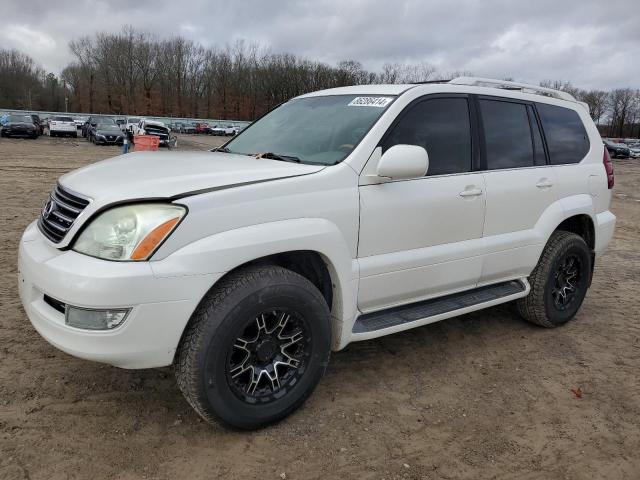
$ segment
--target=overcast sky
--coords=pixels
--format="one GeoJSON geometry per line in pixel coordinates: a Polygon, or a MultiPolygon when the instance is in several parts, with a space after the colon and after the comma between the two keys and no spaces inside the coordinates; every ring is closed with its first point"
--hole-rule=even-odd
{"type": "Polygon", "coordinates": [[[386,62],[429,62],[442,72],[466,70],[478,76],[501,78],[508,77],[536,83],[543,79],[569,80],[583,88],[640,87],[640,5],[638,0],[547,0],[527,1],[491,0],[301,0],[297,1],[235,0],[216,1],[194,0],[133,0],[129,2],[76,0],[2,0],[0,19],[0,48],[15,48],[25,51],[48,70],[58,73],[72,59],[67,44],[73,38],[102,31],[118,31],[125,23],[163,37],[181,35],[209,46],[230,43],[237,39],[261,42],[276,52],[288,52],[333,64],[342,59],[358,59],[367,69],[377,70],[386,62]]]}

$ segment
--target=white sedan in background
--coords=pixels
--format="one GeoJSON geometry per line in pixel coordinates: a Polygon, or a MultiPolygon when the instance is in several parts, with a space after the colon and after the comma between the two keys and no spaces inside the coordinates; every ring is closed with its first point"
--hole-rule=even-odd
{"type": "Polygon", "coordinates": [[[52,116],[49,121],[49,135],[52,137],[57,136],[61,136],[70,135],[77,138],[77,127],[75,122],[73,118],[68,116],[52,116]]]}
{"type": "Polygon", "coordinates": [[[212,135],[227,136],[233,136],[237,134],[237,131],[236,127],[230,126],[215,126],[211,128],[211,131],[212,135]]]}

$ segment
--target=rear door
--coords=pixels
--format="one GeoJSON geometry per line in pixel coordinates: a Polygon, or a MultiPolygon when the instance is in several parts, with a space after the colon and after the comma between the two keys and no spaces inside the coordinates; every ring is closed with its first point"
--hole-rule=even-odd
{"type": "Polygon", "coordinates": [[[535,227],[543,212],[558,199],[556,171],[547,164],[547,157],[536,110],[532,103],[509,99],[483,96],[478,98],[479,121],[484,141],[482,146],[484,167],[484,176],[487,192],[485,222],[483,232],[485,243],[485,254],[480,285],[530,274],[530,265],[535,265],[539,251],[539,245],[545,241],[535,227]]]}
{"type": "MultiPolygon", "coordinates": [[[[602,165],[600,152],[596,153],[597,162],[589,163],[580,163],[590,151],[590,144],[587,132],[577,112],[571,109],[549,104],[536,103],[549,154],[549,161],[558,179],[558,195],[560,199],[570,196],[584,194],[596,197],[599,190],[606,186],[606,179],[602,165]]],[[[573,212],[566,212],[567,217],[573,212]]]]}

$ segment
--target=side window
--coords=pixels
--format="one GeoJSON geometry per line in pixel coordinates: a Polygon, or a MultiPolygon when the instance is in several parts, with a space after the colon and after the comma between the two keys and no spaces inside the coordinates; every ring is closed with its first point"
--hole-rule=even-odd
{"type": "Polygon", "coordinates": [[[534,151],[528,114],[526,104],[481,99],[479,102],[483,125],[486,146],[487,170],[512,168],[529,167],[534,165],[534,151]]]}
{"type": "Polygon", "coordinates": [[[537,106],[546,140],[550,158],[550,163],[556,165],[577,163],[581,161],[587,153],[590,146],[588,136],[583,124],[579,116],[574,110],[547,104],[538,103],[537,106]]]}
{"type": "Polygon", "coordinates": [[[471,170],[472,158],[470,117],[467,98],[431,98],[423,101],[414,106],[403,116],[383,142],[383,151],[397,144],[405,144],[422,146],[427,150],[429,157],[429,167],[427,176],[467,172],[471,170]]]}
{"type": "Polygon", "coordinates": [[[539,125],[533,108],[531,105],[527,105],[527,111],[529,116],[529,120],[533,137],[534,155],[534,164],[537,166],[542,166],[546,165],[546,160],[542,138],[540,131],[539,125]]]}

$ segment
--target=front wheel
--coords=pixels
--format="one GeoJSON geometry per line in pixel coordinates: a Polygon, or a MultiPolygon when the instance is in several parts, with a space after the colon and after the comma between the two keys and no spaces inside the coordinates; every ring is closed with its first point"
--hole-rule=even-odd
{"type": "Polygon", "coordinates": [[[179,387],[190,404],[206,421],[213,422],[215,417],[232,426],[243,429],[255,429],[282,419],[300,407],[312,392],[323,375],[330,356],[331,334],[329,309],[323,296],[311,282],[294,272],[275,266],[262,266],[243,269],[230,275],[208,293],[195,312],[183,336],[176,355],[176,376],[179,387]]]}
{"type": "Polygon", "coordinates": [[[543,251],[539,261],[529,278],[531,290],[528,296],[517,301],[518,311],[523,318],[538,325],[550,328],[562,325],[574,317],[582,304],[590,283],[592,256],[589,248],[583,238],[576,234],[560,230],[553,233],[543,251]]]}

